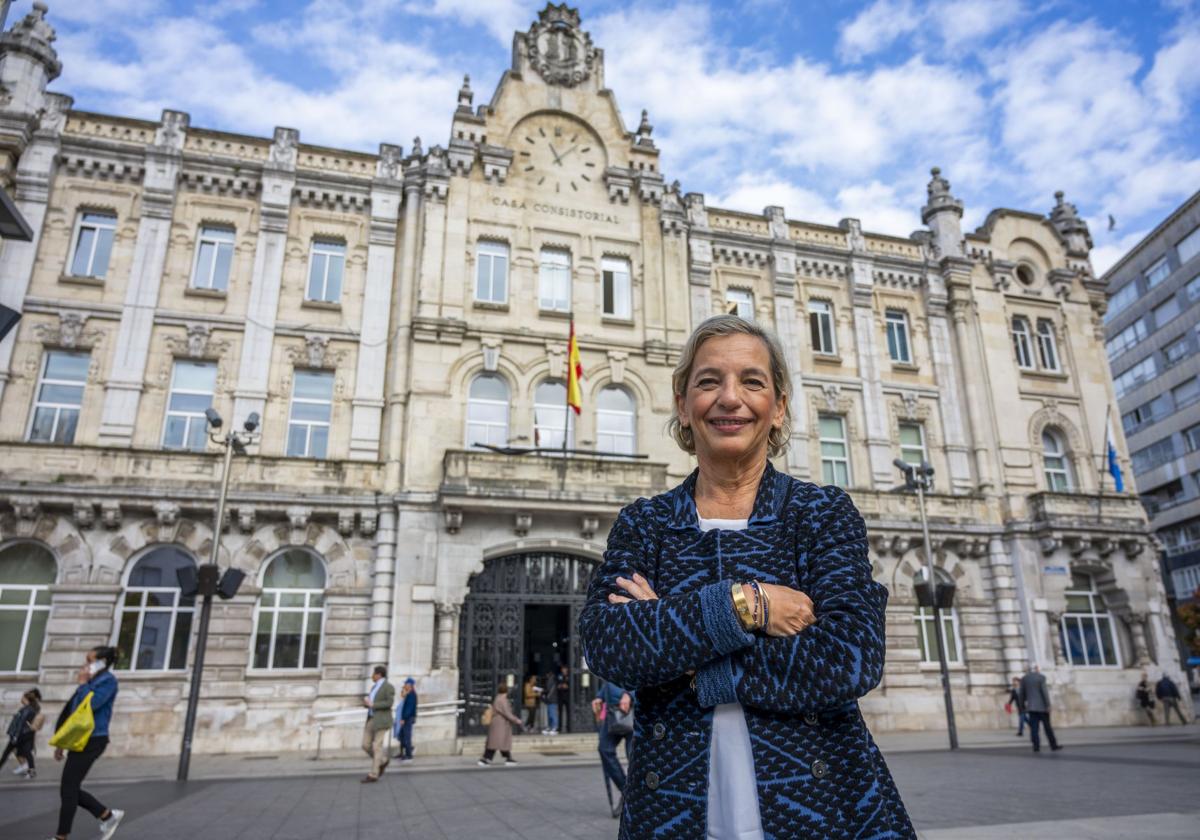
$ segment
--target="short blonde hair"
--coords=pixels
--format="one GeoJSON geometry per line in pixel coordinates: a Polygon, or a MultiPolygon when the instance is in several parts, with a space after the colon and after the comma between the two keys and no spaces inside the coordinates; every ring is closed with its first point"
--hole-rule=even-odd
{"type": "MultiPolygon", "coordinates": [[[[706,341],[714,337],[742,334],[755,337],[762,341],[768,352],[772,382],[777,396],[785,398],[785,409],[781,428],[771,428],[768,438],[769,457],[777,457],[786,452],[790,439],[792,422],[791,407],[791,379],[786,357],[779,339],[771,331],[738,316],[725,314],[709,318],[699,325],[686,342],[679,362],[672,375],[673,393],[677,396],[684,396],[699,348],[706,341]]],[[[696,454],[693,432],[680,423],[677,412],[673,414],[666,428],[680,447],[690,454],[696,454]]]]}

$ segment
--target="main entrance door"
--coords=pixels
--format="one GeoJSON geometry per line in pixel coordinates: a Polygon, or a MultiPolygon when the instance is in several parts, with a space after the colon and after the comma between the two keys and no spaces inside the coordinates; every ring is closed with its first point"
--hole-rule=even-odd
{"type": "Polygon", "coordinates": [[[486,560],[483,570],[472,578],[460,619],[459,648],[460,694],[468,702],[459,723],[461,734],[481,734],[487,729],[479,724],[481,712],[490,703],[499,682],[511,678],[514,690],[509,694],[516,712],[522,716],[520,685],[530,673],[540,677],[566,663],[570,671],[570,692],[567,720],[562,728],[574,731],[592,731],[590,701],[596,686],[582,672],[582,654],[574,634],[595,563],[589,559],[560,552],[525,552],[486,560]]]}

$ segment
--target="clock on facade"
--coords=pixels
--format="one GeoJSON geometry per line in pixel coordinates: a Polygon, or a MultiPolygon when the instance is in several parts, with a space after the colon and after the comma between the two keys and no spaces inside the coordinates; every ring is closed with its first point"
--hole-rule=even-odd
{"type": "Polygon", "coordinates": [[[593,134],[581,124],[561,116],[539,116],[522,122],[514,132],[514,143],[517,160],[516,167],[534,186],[559,193],[571,193],[583,191],[586,187],[600,182],[603,170],[603,151],[593,134]]]}

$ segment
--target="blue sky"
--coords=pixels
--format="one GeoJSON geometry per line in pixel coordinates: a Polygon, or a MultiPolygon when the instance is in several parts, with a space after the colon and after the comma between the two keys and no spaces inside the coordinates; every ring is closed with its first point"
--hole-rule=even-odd
{"type": "MultiPolygon", "coordinates": [[[[997,205],[1046,212],[1061,188],[1092,225],[1095,267],[1101,272],[1200,186],[1200,13],[1195,0],[1088,2],[1010,0],[739,2],[601,0],[579,4],[585,27],[605,53],[606,77],[630,129],[647,108],[663,155],[663,173],[716,205],[757,212],[769,204],[783,204],[789,217],[833,224],[846,215],[859,217],[867,229],[905,236],[917,228],[930,166],[939,164],[966,205],[965,228],[971,230],[997,205]]],[[[445,143],[461,77],[470,72],[478,103],[487,100],[510,61],[513,31],[526,29],[544,3],[507,0],[48,0],[64,72],[51,88],[74,96],[76,108],[156,119],[164,107],[190,112],[193,125],[267,136],[276,124],[299,128],[303,142],[375,151],[380,143],[445,143]]],[[[9,22],[28,11],[30,0],[17,0],[9,22]]]]}

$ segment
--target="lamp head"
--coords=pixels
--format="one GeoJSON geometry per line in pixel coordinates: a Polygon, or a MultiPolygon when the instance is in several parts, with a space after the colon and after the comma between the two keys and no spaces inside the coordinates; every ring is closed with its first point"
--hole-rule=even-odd
{"type": "Polygon", "coordinates": [[[244,429],[247,433],[254,433],[260,424],[260,415],[256,412],[251,412],[246,418],[243,425],[244,429]]]}
{"type": "Polygon", "coordinates": [[[907,472],[912,469],[906,462],[899,458],[893,459],[893,464],[902,472],[907,472]]]}
{"type": "Polygon", "coordinates": [[[206,409],[204,413],[207,421],[213,430],[218,430],[223,426],[223,421],[220,415],[215,409],[210,407],[206,409]]]}

